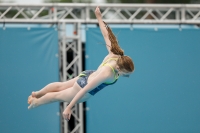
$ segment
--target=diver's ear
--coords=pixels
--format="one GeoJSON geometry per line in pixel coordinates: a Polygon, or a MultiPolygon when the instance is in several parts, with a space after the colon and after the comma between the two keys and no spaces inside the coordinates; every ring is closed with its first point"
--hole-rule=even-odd
{"type": "Polygon", "coordinates": [[[116,69],[119,69],[119,67],[120,66],[116,65],[116,69]]]}
{"type": "Polygon", "coordinates": [[[117,72],[121,71],[120,70],[118,64],[116,67],[117,72]]]}

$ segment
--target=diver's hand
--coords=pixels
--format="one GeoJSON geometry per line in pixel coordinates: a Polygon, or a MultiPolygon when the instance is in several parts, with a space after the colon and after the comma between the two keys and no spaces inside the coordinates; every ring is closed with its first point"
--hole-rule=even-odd
{"type": "Polygon", "coordinates": [[[101,12],[98,6],[97,6],[95,10],[95,14],[97,19],[102,17],[101,14],[101,12]]]}
{"type": "Polygon", "coordinates": [[[67,108],[64,110],[63,115],[64,119],[69,121],[71,116],[71,107],[70,109],[67,105],[67,108]]]}

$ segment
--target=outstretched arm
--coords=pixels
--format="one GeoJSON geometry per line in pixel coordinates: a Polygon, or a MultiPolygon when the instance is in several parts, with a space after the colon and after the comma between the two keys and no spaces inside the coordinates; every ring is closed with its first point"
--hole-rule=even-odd
{"type": "Polygon", "coordinates": [[[101,30],[101,32],[103,36],[106,43],[106,47],[107,47],[109,54],[110,52],[111,42],[110,42],[107,29],[106,28],[106,24],[103,22],[101,14],[99,7],[96,7],[95,14],[99,24],[99,26],[101,30]]]}

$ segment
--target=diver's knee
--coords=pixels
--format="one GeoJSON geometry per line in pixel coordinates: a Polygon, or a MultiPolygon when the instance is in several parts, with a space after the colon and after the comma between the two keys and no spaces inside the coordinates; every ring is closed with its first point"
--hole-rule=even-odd
{"type": "Polygon", "coordinates": [[[51,86],[55,88],[56,90],[60,90],[62,86],[62,83],[60,82],[53,82],[48,85],[51,86]]]}

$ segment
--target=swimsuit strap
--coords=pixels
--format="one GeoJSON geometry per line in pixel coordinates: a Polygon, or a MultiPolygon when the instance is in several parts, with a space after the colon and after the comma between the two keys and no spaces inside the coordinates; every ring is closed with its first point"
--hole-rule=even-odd
{"type": "Polygon", "coordinates": [[[118,58],[110,58],[108,59],[101,64],[101,66],[105,65],[108,61],[113,60],[117,61],[118,58]]]}
{"type": "Polygon", "coordinates": [[[113,67],[109,64],[108,63],[103,66],[109,66],[112,70],[115,75],[115,80],[118,79],[119,76],[117,76],[115,71],[113,67]]]}
{"type": "Polygon", "coordinates": [[[115,82],[116,82],[116,81],[119,77],[120,76],[116,75],[116,73],[113,67],[108,63],[107,62],[111,60],[113,60],[117,61],[118,58],[109,58],[109,59],[102,63],[101,66],[105,66],[105,65],[110,67],[112,70],[115,76],[114,78],[116,79],[114,81],[110,83],[106,82],[105,84],[111,84],[115,82]]]}

